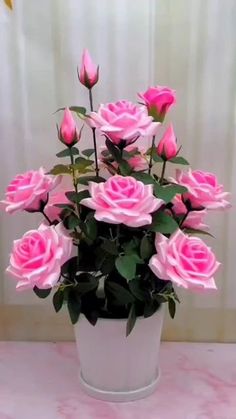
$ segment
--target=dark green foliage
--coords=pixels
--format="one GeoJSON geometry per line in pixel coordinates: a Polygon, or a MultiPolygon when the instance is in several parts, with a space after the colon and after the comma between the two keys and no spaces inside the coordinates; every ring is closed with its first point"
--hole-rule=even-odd
{"type": "Polygon", "coordinates": [[[51,292],[51,288],[45,289],[39,289],[36,285],[33,289],[34,293],[40,298],[43,299],[47,297],[48,297],[51,292]]]}

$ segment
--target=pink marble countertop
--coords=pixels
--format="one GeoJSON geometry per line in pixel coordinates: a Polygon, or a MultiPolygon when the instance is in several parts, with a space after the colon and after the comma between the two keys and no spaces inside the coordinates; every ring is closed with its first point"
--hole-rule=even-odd
{"type": "Polygon", "coordinates": [[[135,402],[122,404],[108,403],[95,400],[82,393],[78,385],[77,370],[78,366],[74,343],[26,343],[0,342],[0,419],[236,419],[236,344],[201,344],[179,343],[162,343],[161,350],[161,361],[162,377],[157,391],[149,398],[135,402]]]}

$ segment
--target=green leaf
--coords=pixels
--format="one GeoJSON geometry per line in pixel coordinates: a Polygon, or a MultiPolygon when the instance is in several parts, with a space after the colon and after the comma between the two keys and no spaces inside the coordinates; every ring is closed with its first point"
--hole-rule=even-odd
{"type": "Polygon", "coordinates": [[[151,146],[146,153],[146,154],[150,156],[152,152],[152,157],[153,161],[158,162],[163,162],[163,159],[158,155],[155,147],[154,146],[153,150],[151,146]]]}
{"type": "Polygon", "coordinates": [[[77,227],[78,225],[79,227],[80,222],[79,218],[74,214],[72,214],[70,215],[63,220],[63,224],[65,227],[66,228],[70,230],[71,229],[73,229],[77,227]]]}
{"type": "Polygon", "coordinates": [[[73,325],[77,323],[80,314],[81,308],[81,301],[74,291],[75,290],[70,290],[70,293],[69,291],[68,296],[67,305],[71,321],[73,325]]]}
{"type": "Polygon", "coordinates": [[[119,162],[123,159],[122,158],[121,152],[118,147],[113,144],[110,140],[106,139],[106,146],[108,150],[116,162],[121,163],[119,162]]]}
{"type": "Polygon", "coordinates": [[[105,239],[104,238],[103,245],[102,243],[101,248],[107,252],[108,253],[116,256],[118,255],[118,251],[117,247],[116,242],[111,240],[105,239]]]}
{"type": "Polygon", "coordinates": [[[75,147],[70,147],[72,148],[67,148],[63,150],[56,154],[56,156],[60,158],[67,157],[71,155],[77,155],[79,154],[79,150],[75,147]]]}
{"type": "Polygon", "coordinates": [[[170,216],[169,215],[162,212],[158,212],[160,213],[156,213],[153,217],[153,220],[151,225],[149,228],[150,230],[155,232],[159,232],[163,234],[171,234],[178,229],[178,225],[176,221],[170,216]]]}
{"type": "MultiPolygon", "coordinates": [[[[86,108],[78,106],[70,106],[69,108],[71,111],[76,112],[77,115],[80,116],[84,117],[86,114],[86,108]]],[[[56,112],[60,111],[65,110],[65,107],[58,108],[56,112]]]]}
{"type": "Polygon", "coordinates": [[[137,299],[141,301],[145,301],[146,295],[145,291],[142,289],[141,284],[140,278],[136,278],[128,282],[128,284],[131,292],[137,299]]]}
{"type": "Polygon", "coordinates": [[[148,112],[149,116],[152,116],[155,122],[163,122],[165,115],[164,113],[159,113],[156,107],[157,106],[151,106],[151,108],[149,108],[148,112]]]}
{"type": "Polygon", "coordinates": [[[95,161],[82,157],[77,157],[75,160],[75,164],[78,165],[80,165],[82,167],[86,167],[93,164],[94,162],[95,161]]]}
{"type": "Polygon", "coordinates": [[[132,304],[130,309],[128,318],[126,326],[126,337],[130,336],[129,335],[132,331],[135,325],[136,321],[136,313],[135,304],[132,304]]]}
{"type": "Polygon", "coordinates": [[[97,176],[82,176],[84,177],[79,177],[77,181],[79,182],[77,183],[84,185],[88,185],[88,182],[92,181],[97,183],[104,182],[105,182],[105,179],[103,177],[97,176]]]}
{"type": "Polygon", "coordinates": [[[44,298],[48,297],[51,291],[51,288],[45,289],[40,289],[36,286],[34,286],[33,290],[36,295],[40,298],[44,299],[44,298]]]}
{"type": "Polygon", "coordinates": [[[62,307],[64,300],[64,292],[61,290],[59,288],[53,296],[53,305],[56,312],[59,312],[62,307]]]}
{"type": "Polygon", "coordinates": [[[132,169],[127,161],[122,159],[119,163],[119,169],[122,176],[127,176],[131,174],[132,170],[132,169]]]}
{"type": "Polygon", "coordinates": [[[131,174],[133,175],[132,176],[139,181],[141,181],[145,184],[154,184],[155,182],[154,178],[150,175],[146,173],[140,172],[135,172],[131,174]]]}
{"type": "Polygon", "coordinates": [[[153,247],[148,237],[146,236],[144,236],[141,241],[140,248],[140,254],[142,259],[149,259],[151,256],[153,252],[153,247]]]}
{"type": "Polygon", "coordinates": [[[175,195],[178,194],[182,194],[188,191],[184,186],[171,184],[171,185],[162,186],[158,184],[155,184],[154,187],[154,192],[157,198],[161,199],[167,203],[171,202],[175,195]]]}
{"type": "Polygon", "coordinates": [[[115,265],[115,260],[114,256],[109,256],[111,257],[105,257],[100,265],[101,266],[100,269],[103,274],[106,275],[110,274],[114,269],[115,265]]]}
{"type": "Polygon", "coordinates": [[[98,279],[92,275],[88,273],[82,273],[76,276],[76,278],[77,284],[76,289],[79,295],[83,295],[91,291],[96,289],[98,286],[98,279]]]}
{"type": "Polygon", "coordinates": [[[163,163],[163,159],[159,156],[158,157],[157,153],[154,152],[153,157],[153,161],[157,163],[163,163]]]}
{"type": "Polygon", "coordinates": [[[75,256],[71,258],[64,263],[61,268],[61,273],[64,275],[70,274],[68,275],[72,278],[73,278],[77,270],[78,259],[77,256],[75,256]]]}
{"type": "Polygon", "coordinates": [[[137,237],[132,238],[134,239],[129,240],[129,241],[122,244],[122,247],[125,253],[128,254],[134,253],[135,251],[139,246],[140,241],[139,240],[137,237]]]}
{"type": "Polygon", "coordinates": [[[71,171],[70,166],[66,165],[58,164],[59,165],[55,165],[49,172],[49,174],[55,175],[66,174],[71,174],[71,171]]]}
{"type": "Polygon", "coordinates": [[[78,193],[70,191],[65,193],[66,197],[71,201],[76,203],[80,203],[80,201],[86,198],[90,197],[89,191],[88,190],[84,190],[79,192],[78,193]]]}
{"type": "Polygon", "coordinates": [[[144,318],[147,318],[151,316],[159,309],[160,305],[160,303],[155,300],[151,300],[146,302],[144,308],[144,318]]]}
{"type": "Polygon", "coordinates": [[[75,159],[75,164],[70,166],[75,170],[78,170],[79,172],[84,173],[86,172],[85,169],[92,165],[95,162],[92,160],[90,160],[83,157],[79,157],[75,159]]]}
{"type": "Polygon", "coordinates": [[[97,224],[95,219],[92,213],[92,217],[86,219],[85,226],[86,224],[86,233],[88,237],[92,240],[95,240],[97,236],[97,224]]]}
{"type": "Polygon", "coordinates": [[[209,236],[213,238],[215,238],[212,234],[206,231],[198,229],[186,228],[183,229],[185,233],[194,235],[195,234],[200,234],[209,236]]]}
{"type": "Polygon", "coordinates": [[[68,210],[69,211],[73,210],[73,206],[71,204],[71,206],[68,204],[54,204],[55,207],[68,210]]]}
{"type": "Polygon", "coordinates": [[[137,263],[132,255],[121,255],[116,259],[115,264],[116,267],[121,276],[123,276],[125,279],[130,280],[134,278],[136,273],[136,263],[137,263]]]}
{"type": "Polygon", "coordinates": [[[94,154],[95,150],[94,152],[94,148],[90,148],[92,149],[86,149],[82,151],[82,154],[86,156],[87,157],[89,157],[94,154]]]}
{"type": "Polygon", "coordinates": [[[138,149],[138,147],[136,147],[130,151],[124,150],[123,149],[122,157],[128,160],[129,159],[135,156],[136,155],[140,155],[140,153],[138,149]]]}
{"type": "Polygon", "coordinates": [[[170,317],[173,319],[175,317],[176,309],[176,304],[174,299],[173,298],[169,298],[168,301],[168,306],[170,317]]]}
{"type": "Polygon", "coordinates": [[[180,156],[178,156],[173,158],[169,160],[168,161],[168,162],[176,164],[185,165],[189,165],[189,162],[184,158],[180,156]]]}
{"type": "Polygon", "coordinates": [[[130,292],[130,291],[123,287],[117,283],[112,281],[106,281],[105,287],[106,291],[112,295],[112,296],[116,301],[119,305],[126,305],[134,302],[135,300],[133,296],[130,292]]]}
{"type": "Polygon", "coordinates": [[[164,294],[154,294],[153,297],[154,300],[160,304],[162,303],[166,303],[168,300],[168,296],[164,294]]]}

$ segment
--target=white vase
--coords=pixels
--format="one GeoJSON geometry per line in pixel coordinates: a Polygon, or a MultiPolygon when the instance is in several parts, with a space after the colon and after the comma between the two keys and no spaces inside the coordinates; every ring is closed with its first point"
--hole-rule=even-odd
{"type": "Polygon", "coordinates": [[[164,313],[164,304],[153,316],[146,318],[141,317],[137,318],[135,326],[130,335],[126,338],[126,319],[107,319],[99,318],[97,322],[96,326],[92,326],[87,320],[84,315],[81,315],[78,322],[75,326],[75,332],[77,348],[80,361],[80,382],[84,391],[91,396],[101,400],[120,402],[124,402],[131,401],[146,397],[152,393],[156,388],[160,374],[159,365],[159,352],[160,342],[164,313]]]}

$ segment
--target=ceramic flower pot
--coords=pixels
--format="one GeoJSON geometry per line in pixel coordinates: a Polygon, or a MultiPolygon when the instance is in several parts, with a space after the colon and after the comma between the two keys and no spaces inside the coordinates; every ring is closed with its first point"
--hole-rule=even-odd
{"type": "Polygon", "coordinates": [[[156,388],[160,376],[159,363],[159,351],[164,312],[164,306],[160,306],[162,307],[152,316],[146,319],[142,317],[137,318],[135,326],[128,338],[125,334],[126,328],[126,319],[107,319],[99,318],[95,327],[92,326],[82,314],[79,320],[75,327],[75,333],[78,353],[80,361],[80,382],[83,389],[86,393],[95,398],[108,401],[121,402],[131,401],[146,397],[152,393],[156,388]]]}

